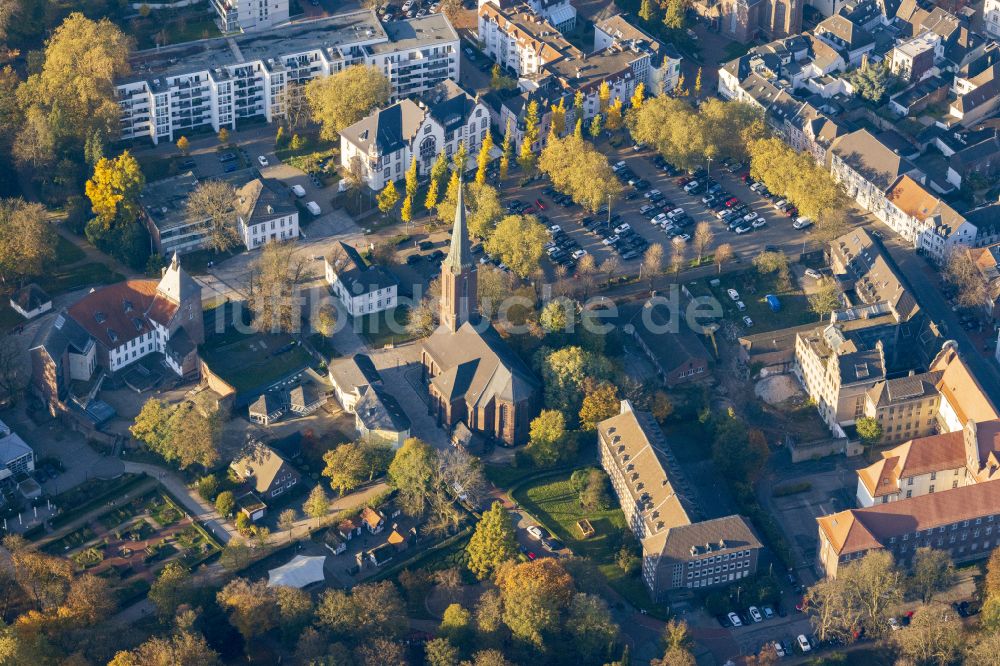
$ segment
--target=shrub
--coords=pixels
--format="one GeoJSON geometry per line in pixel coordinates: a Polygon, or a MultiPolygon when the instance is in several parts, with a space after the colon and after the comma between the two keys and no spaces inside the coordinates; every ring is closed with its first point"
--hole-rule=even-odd
{"type": "Polygon", "coordinates": [[[776,487],[772,492],[772,497],[783,497],[808,491],[812,488],[812,484],[806,480],[801,482],[791,483],[776,487]]]}

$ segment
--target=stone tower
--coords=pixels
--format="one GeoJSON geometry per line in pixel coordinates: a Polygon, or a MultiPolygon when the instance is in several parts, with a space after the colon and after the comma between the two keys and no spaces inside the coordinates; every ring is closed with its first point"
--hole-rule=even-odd
{"type": "Polygon", "coordinates": [[[441,283],[440,319],[442,325],[454,332],[477,314],[477,274],[470,248],[464,203],[463,184],[459,183],[458,198],[449,254],[442,263],[441,283]]]}

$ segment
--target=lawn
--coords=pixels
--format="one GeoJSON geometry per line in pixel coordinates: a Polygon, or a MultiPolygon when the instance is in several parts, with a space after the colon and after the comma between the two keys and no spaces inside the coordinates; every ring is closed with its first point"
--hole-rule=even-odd
{"type": "Polygon", "coordinates": [[[312,357],[287,334],[272,334],[258,333],[246,335],[234,331],[211,339],[201,348],[201,356],[212,371],[239,392],[246,391],[259,387],[263,388],[305,369],[312,363],[312,357]]]}
{"type": "Polygon", "coordinates": [[[140,168],[147,182],[151,182],[164,179],[178,174],[180,171],[180,164],[185,158],[179,155],[167,157],[147,156],[139,157],[140,168]]]}
{"type": "Polygon", "coordinates": [[[59,265],[71,264],[83,260],[86,256],[85,252],[75,244],[60,234],[57,234],[56,255],[54,264],[59,265]]]}
{"type": "Polygon", "coordinates": [[[359,323],[355,322],[361,335],[365,337],[372,347],[377,349],[392,344],[400,344],[416,338],[405,329],[409,321],[409,306],[401,305],[391,310],[387,310],[362,316],[359,323]]]}
{"type": "MultiPolygon", "coordinates": [[[[737,323],[741,329],[745,329],[741,320],[744,315],[749,316],[755,325],[747,333],[755,333],[792,327],[817,321],[816,315],[809,310],[808,298],[802,290],[794,284],[790,290],[782,290],[778,288],[776,274],[761,275],[754,268],[743,272],[726,274],[717,278],[720,282],[718,287],[709,287],[710,292],[720,303],[727,318],[737,323]],[[734,301],[726,294],[729,288],[736,289],[747,308],[742,313],[738,311],[734,301]],[[768,294],[775,294],[780,302],[780,309],[777,313],[771,310],[765,299],[768,294]]],[[[703,285],[713,278],[698,281],[703,285]]]]}
{"type": "Polygon", "coordinates": [[[590,512],[585,511],[580,505],[577,493],[570,483],[571,470],[555,476],[542,478],[530,483],[514,492],[513,496],[524,508],[564,542],[574,553],[592,560],[598,567],[611,587],[635,606],[649,610],[656,616],[665,616],[669,614],[666,608],[651,602],[645,587],[637,575],[629,577],[615,564],[615,558],[621,543],[621,532],[627,528],[624,513],[612,502],[612,508],[590,512]],[[582,518],[588,519],[595,530],[595,536],[584,540],[575,523],[582,518]]]}

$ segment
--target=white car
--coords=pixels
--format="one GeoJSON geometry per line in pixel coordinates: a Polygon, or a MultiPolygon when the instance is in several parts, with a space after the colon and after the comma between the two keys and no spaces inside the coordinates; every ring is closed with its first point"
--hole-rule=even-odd
{"type": "Polygon", "coordinates": [[[615,172],[617,172],[625,168],[627,165],[625,161],[619,161],[612,167],[615,172]]]}
{"type": "Polygon", "coordinates": [[[291,191],[295,194],[296,197],[304,197],[306,194],[306,192],[302,185],[297,184],[290,187],[291,191]]]}
{"type": "Polygon", "coordinates": [[[752,319],[748,316],[743,316],[742,320],[745,326],[749,328],[753,327],[754,323],[752,319]]]}
{"type": "Polygon", "coordinates": [[[613,245],[619,241],[620,237],[617,235],[613,235],[605,239],[601,242],[606,246],[610,246],[613,245]]]}
{"type": "Polygon", "coordinates": [[[804,272],[806,276],[807,276],[813,279],[821,279],[821,274],[816,270],[811,268],[807,268],[804,272]]]}
{"type": "Polygon", "coordinates": [[[633,150],[636,152],[640,151],[644,148],[644,144],[638,143],[633,146],[633,150]]]}
{"type": "Polygon", "coordinates": [[[744,216],[743,220],[746,222],[752,222],[758,218],[759,214],[753,211],[744,216]]]}
{"type": "Polygon", "coordinates": [[[742,627],[742,622],[738,615],[733,612],[729,612],[727,617],[734,627],[742,627]]]}
{"type": "Polygon", "coordinates": [[[798,217],[792,225],[794,229],[801,230],[805,229],[813,224],[810,218],[803,216],[798,217]]]}
{"type": "Polygon", "coordinates": [[[672,242],[679,244],[683,244],[689,241],[691,237],[689,234],[683,233],[673,237],[672,242]]]}
{"type": "Polygon", "coordinates": [[[546,255],[551,256],[556,253],[560,251],[560,247],[559,249],[554,243],[551,247],[546,248],[546,255]]]}
{"type": "Polygon", "coordinates": [[[727,208],[716,212],[715,216],[719,219],[721,220],[731,213],[730,209],[727,208]]]}
{"type": "Polygon", "coordinates": [[[407,1],[403,3],[402,7],[402,11],[405,12],[409,11],[413,6],[414,2],[413,0],[405,0],[407,1]]]}
{"type": "Polygon", "coordinates": [[[752,228],[757,229],[766,226],[767,222],[764,218],[760,218],[752,221],[752,228]]]}
{"type": "Polygon", "coordinates": [[[646,215],[657,210],[657,207],[651,204],[646,204],[639,208],[639,214],[646,215]]]}
{"type": "Polygon", "coordinates": [[[686,193],[690,193],[699,187],[700,187],[700,181],[694,180],[685,185],[683,189],[686,193]]]}
{"type": "Polygon", "coordinates": [[[888,622],[892,631],[897,631],[902,628],[898,620],[894,617],[890,617],[888,622]]]}
{"type": "Polygon", "coordinates": [[[751,606],[748,610],[749,614],[751,618],[754,623],[759,623],[763,621],[763,617],[759,610],[756,606],[751,606]]]}
{"type": "Polygon", "coordinates": [[[741,312],[746,310],[746,306],[744,302],[741,299],[740,301],[736,301],[736,304],[737,310],[741,312]]]}
{"type": "Polygon", "coordinates": [[[660,213],[650,220],[653,224],[660,225],[668,221],[669,220],[668,216],[664,213],[660,213]]]}
{"type": "Polygon", "coordinates": [[[799,647],[803,653],[811,651],[811,646],[808,640],[804,634],[800,634],[797,638],[797,642],[799,647]]]}
{"type": "Polygon", "coordinates": [[[623,223],[614,229],[616,234],[620,234],[631,229],[630,225],[627,223],[623,223]]]}
{"type": "Polygon", "coordinates": [[[748,233],[752,231],[752,227],[748,225],[743,225],[741,226],[737,226],[734,231],[738,235],[742,235],[748,233]]]}
{"type": "Polygon", "coordinates": [[[647,191],[643,196],[647,199],[654,199],[659,198],[663,196],[661,191],[657,189],[647,191]]]}
{"type": "Polygon", "coordinates": [[[784,206],[787,206],[788,202],[786,199],[781,199],[776,202],[773,205],[775,209],[782,210],[784,206]]]}
{"type": "Polygon", "coordinates": [[[731,288],[727,290],[727,294],[733,301],[737,301],[741,300],[738,291],[731,288]]]}
{"type": "Polygon", "coordinates": [[[542,534],[541,529],[537,525],[527,526],[526,531],[529,535],[535,539],[542,539],[542,534]]]}
{"type": "Polygon", "coordinates": [[[684,215],[685,211],[684,212],[683,208],[678,207],[678,208],[672,210],[667,213],[667,215],[671,220],[676,219],[684,215]]]}
{"type": "Polygon", "coordinates": [[[578,260],[589,253],[584,249],[578,249],[571,254],[572,258],[578,260]]]}
{"type": "Polygon", "coordinates": [[[556,235],[562,231],[560,225],[553,225],[548,228],[548,232],[552,235],[556,235]]]}
{"type": "Polygon", "coordinates": [[[776,654],[780,659],[786,656],[785,651],[781,644],[777,641],[772,641],[772,646],[774,649],[776,654]]]}
{"type": "Polygon", "coordinates": [[[317,216],[321,215],[321,208],[315,201],[311,201],[306,204],[306,208],[309,210],[312,215],[317,216]]]}
{"type": "Polygon", "coordinates": [[[260,155],[262,156],[258,156],[257,160],[261,167],[266,167],[270,164],[269,163],[268,159],[264,156],[260,155]]]}

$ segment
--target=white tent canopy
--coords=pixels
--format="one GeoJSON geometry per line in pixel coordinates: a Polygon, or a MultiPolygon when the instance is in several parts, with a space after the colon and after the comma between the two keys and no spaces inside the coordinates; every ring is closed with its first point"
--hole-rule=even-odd
{"type": "Polygon", "coordinates": [[[323,581],[325,578],[323,568],[326,556],[308,556],[298,555],[288,563],[280,567],[268,571],[269,580],[268,587],[283,586],[301,588],[315,582],[323,581]]]}

